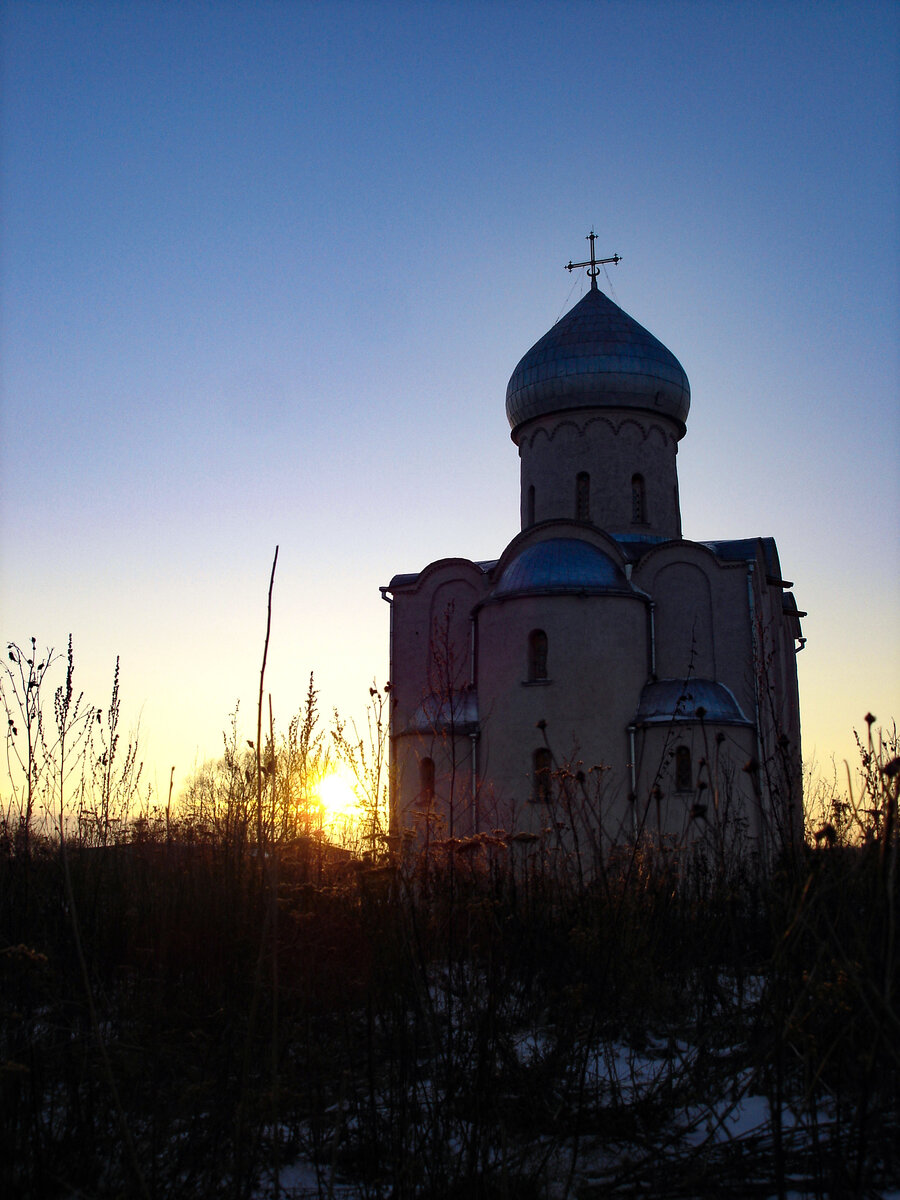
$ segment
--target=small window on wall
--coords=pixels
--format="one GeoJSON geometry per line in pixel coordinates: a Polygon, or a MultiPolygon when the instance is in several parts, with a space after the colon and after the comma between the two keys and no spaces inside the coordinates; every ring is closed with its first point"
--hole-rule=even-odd
{"type": "Polygon", "coordinates": [[[526,515],[526,526],[529,527],[535,524],[535,489],[534,485],[530,485],[527,492],[526,515]]]}
{"type": "Polygon", "coordinates": [[[675,786],[677,791],[693,791],[693,778],[691,752],[689,748],[683,745],[677,747],[675,754],[675,786]]]}
{"type": "Polygon", "coordinates": [[[425,803],[430,803],[434,800],[435,777],[435,767],[433,759],[428,756],[419,761],[419,800],[425,803]]]}
{"type": "Polygon", "coordinates": [[[533,756],[533,798],[535,802],[548,804],[551,799],[552,769],[552,760],[550,750],[544,746],[535,750],[533,756]]]}
{"type": "Polygon", "coordinates": [[[576,519],[585,522],[590,520],[590,475],[586,472],[580,472],[576,477],[576,519]]]}
{"type": "Polygon", "coordinates": [[[632,524],[645,524],[647,520],[645,484],[643,476],[639,474],[634,474],[631,482],[632,490],[632,524]]]}
{"type": "Polygon", "coordinates": [[[528,643],[528,681],[533,682],[548,679],[548,639],[544,630],[536,629],[529,634],[528,643]]]}

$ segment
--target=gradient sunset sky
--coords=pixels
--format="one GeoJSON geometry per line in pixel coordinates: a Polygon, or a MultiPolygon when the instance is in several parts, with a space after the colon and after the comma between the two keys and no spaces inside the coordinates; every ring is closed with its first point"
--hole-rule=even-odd
{"type": "Polygon", "coordinates": [[[866,712],[900,718],[900,455],[898,303],[900,299],[900,6],[894,3],[261,3],[3,3],[2,10],[0,608],[3,639],[63,647],[74,634],[77,683],[105,707],[116,656],[121,656],[123,720],[139,727],[148,776],[165,793],[172,763],[178,780],[222,747],[222,732],[238,699],[247,736],[253,736],[269,569],[280,544],[267,683],[281,729],[300,705],[313,670],[324,709],[361,717],[371,681],[388,677],[388,612],[377,587],[444,555],[494,559],[518,529],[518,461],[504,413],[505,385],[519,358],[583,292],[588,280],[562,270],[595,228],[600,252],[623,257],[599,285],[678,356],[692,383],[692,408],[678,458],[685,536],[697,540],[773,535],[802,610],[808,645],[799,658],[805,758],[846,757],[866,712]]]}

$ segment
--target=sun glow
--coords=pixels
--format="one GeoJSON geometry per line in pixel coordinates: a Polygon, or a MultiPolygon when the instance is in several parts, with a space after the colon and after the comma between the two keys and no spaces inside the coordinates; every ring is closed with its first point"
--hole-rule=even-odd
{"type": "Polygon", "coordinates": [[[357,817],[359,813],[359,803],[351,778],[339,772],[333,771],[323,776],[317,787],[317,800],[321,806],[323,819],[326,824],[357,817]]]}

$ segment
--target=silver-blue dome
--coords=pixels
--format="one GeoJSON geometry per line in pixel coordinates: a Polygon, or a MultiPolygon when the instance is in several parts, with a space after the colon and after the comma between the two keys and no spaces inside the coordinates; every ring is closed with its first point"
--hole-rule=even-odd
{"type": "Polygon", "coordinates": [[[689,723],[702,720],[709,724],[750,725],[732,691],[725,685],[716,681],[695,677],[688,679],[665,679],[646,684],[643,689],[634,723],[640,726],[667,724],[676,721],[689,723]]]}
{"type": "Polygon", "coordinates": [[[664,345],[593,285],[586,295],[522,357],[509,380],[506,402],[507,414],[513,433],[524,423],[535,418],[571,409],[600,407],[637,408],[662,413],[678,422],[683,430],[690,406],[690,387],[686,374],[677,359],[664,345]]]}
{"type": "Polygon", "coordinates": [[[552,593],[569,594],[613,592],[627,592],[629,587],[623,571],[610,556],[591,543],[578,539],[559,538],[546,540],[530,545],[508,564],[492,593],[492,598],[507,597],[518,594],[552,593]]]}

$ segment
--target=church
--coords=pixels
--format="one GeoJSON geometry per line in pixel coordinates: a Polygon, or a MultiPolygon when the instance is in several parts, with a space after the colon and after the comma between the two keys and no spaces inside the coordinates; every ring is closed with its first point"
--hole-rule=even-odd
{"type": "Polygon", "coordinates": [[[567,269],[586,268],[590,289],[520,360],[507,384],[506,413],[521,463],[521,529],[494,561],[442,558],[414,574],[396,574],[381,592],[390,605],[391,821],[393,830],[455,839],[493,830],[615,844],[650,837],[680,844],[742,845],[768,857],[802,835],[802,789],[796,653],[804,646],[798,608],[771,536],[712,541],[690,541],[682,531],[676,458],[691,406],[689,381],[676,356],[596,286],[601,265],[614,259],[596,259],[592,232],[590,259],[567,269]]]}

